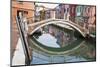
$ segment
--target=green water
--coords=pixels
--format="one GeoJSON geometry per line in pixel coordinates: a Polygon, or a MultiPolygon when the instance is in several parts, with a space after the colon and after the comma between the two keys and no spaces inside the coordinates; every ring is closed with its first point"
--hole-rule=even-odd
{"type": "Polygon", "coordinates": [[[30,46],[31,46],[33,50],[32,51],[32,59],[31,64],[44,64],[59,63],[74,62],[92,61],[95,61],[96,59],[95,60],[96,56],[96,43],[94,43],[88,40],[86,40],[79,35],[80,36],[74,36],[78,34],[74,34],[77,32],[73,29],[67,29],[54,25],[48,25],[44,27],[43,27],[41,32],[43,33],[41,34],[32,34],[34,35],[30,37],[29,40],[30,46]]]}

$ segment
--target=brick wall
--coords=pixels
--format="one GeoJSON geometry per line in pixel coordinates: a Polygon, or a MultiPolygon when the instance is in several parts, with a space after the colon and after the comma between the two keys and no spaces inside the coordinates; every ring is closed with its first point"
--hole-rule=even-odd
{"type": "MultiPolygon", "coordinates": [[[[20,10],[29,12],[28,13],[28,14],[27,18],[35,16],[34,15],[34,11],[35,7],[33,2],[19,2],[15,0],[12,0],[12,7],[11,11],[12,9],[12,14],[11,19],[12,17],[11,25],[12,23],[11,28],[12,28],[11,31],[12,29],[11,36],[11,43],[12,53],[14,53],[17,43],[19,36],[19,34],[16,22],[17,11],[20,10]]],[[[34,22],[29,22],[29,23],[33,23],[34,22]]],[[[34,21],[34,19],[32,20],[34,21]]]]}

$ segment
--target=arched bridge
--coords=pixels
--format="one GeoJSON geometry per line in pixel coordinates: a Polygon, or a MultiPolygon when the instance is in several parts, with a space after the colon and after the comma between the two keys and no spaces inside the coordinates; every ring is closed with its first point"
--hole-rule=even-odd
{"type": "Polygon", "coordinates": [[[27,25],[33,27],[34,27],[34,28],[30,34],[30,35],[34,33],[34,32],[40,28],[50,24],[63,24],[65,26],[69,26],[73,28],[79,32],[80,32],[80,34],[84,37],[86,37],[87,33],[88,35],[88,30],[83,28],[83,27],[69,20],[59,19],[49,19],[45,20],[42,20],[42,21],[31,24],[27,25]]]}

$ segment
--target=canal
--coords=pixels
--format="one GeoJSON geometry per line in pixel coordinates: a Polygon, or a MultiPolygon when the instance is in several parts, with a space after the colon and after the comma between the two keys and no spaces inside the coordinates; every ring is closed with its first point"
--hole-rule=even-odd
{"type": "Polygon", "coordinates": [[[66,28],[62,27],[62,25],[49,24],[51,25],[47,25],[41,28],[31,35],[28,40],[30,41],[28,41],[32,50],[32,59],[31,64],[43,64],[58,63],[74,62],[80,62],[91,61],[95,61],[96,59],[96,43],[93,42],[93,43],[89,40],[82,37],[80,33],[77,33],[79,32],[69,26],[66,26],[66,28]]]}

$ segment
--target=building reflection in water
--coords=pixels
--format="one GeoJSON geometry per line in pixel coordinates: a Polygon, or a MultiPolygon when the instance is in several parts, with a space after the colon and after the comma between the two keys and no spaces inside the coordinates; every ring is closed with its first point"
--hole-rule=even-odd
{"type": "Polygon", "coordinates": [[[74,41],[78,39],[74,36],[74,30],[67,30],[69,29],[65,30],[64,28],[58,29],[57,26],[49,25],[47,27],[46,25],[43,29],[43,31],[46,31],[44,32],[50,34],[57,39],[57,42],[55,42],[61,46],[59,47],[62,47],[67,46],[67,45],[72,43],[74,41]]]}
{"type": "Polygon", "coordinates": [[[32,47],[33,51],[33,56],[32,56],[33,58],[31,64],[39,64],[54,63],[59,63],[70,62],[74,62],[89,61],[95,61],[96,59],[95,60],[96,54],[95,47],[95,43],[92,43],[83,39],[84,40],[80,41],[78,41],[82,39],[80,38],[78,38],[74,36],[74,31],[76,30],[71,30],[58,27],[59,26],[51,25],[46,25],[48,26],[44,26],[42,29],[42,34],[40,35],[32,35],[34,36],[38,39],[37,40],[41,37],[42,37],[41,40],[42,38],[42,42],[40,40],[40,43],[47,42],[46,43],[46,45],[45,46],[56,48],[62,49],[61,48],[68,46],[67,47],[71,45],[72,47],[76,44],[73,44],[73,42],[76,42],[78,43],[77,45],[76,47],[78,48],[68,53],[62,54],[61,55],[59,54],[60,55],[45,53],[47,52],[42,51],[33,45],[32,44],[33,48],[32,47]],[[52,42],[52,46],[48,45],[47,43],[51,43],[49,42],[52,42]],[[51,38],[52,40],[49,39],[51,38]],[[53,46],[54,45],[55,45],[54,47],[53,46]],[[43,36],[44,35],[46,36],[43,36]],[[78,42],[81,42],[79,43],[78,42]],[[56,45],[55,44],[56,42],[56,45]],[[59,47],[60,45],[60,48],[59,47]]]}

